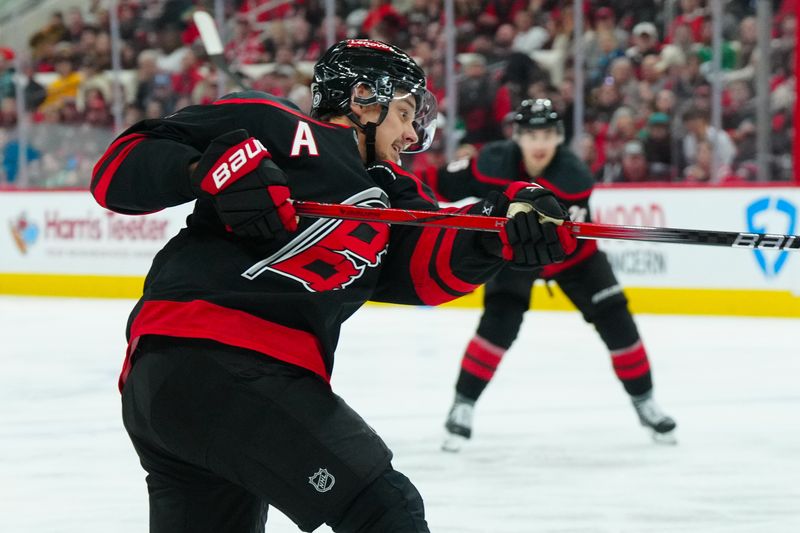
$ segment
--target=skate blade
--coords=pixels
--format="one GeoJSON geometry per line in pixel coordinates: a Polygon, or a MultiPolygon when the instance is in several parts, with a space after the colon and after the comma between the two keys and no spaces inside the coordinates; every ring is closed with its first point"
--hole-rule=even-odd
{"type": "Polygon", "coordinates": [[[460,435],[452,434],[448,434],[443,442],[441,446],[442,451],[452,453],[456,453],[460,451],[468,439],[460,435]]]}
{"type": "Polygon", "coordinates": [[[664,433],[659,433],[655,431],[651,431],[651,435],[654,442],[660,445],[677,445],[678,443],[675,433],[675,430],[664,433]]]}

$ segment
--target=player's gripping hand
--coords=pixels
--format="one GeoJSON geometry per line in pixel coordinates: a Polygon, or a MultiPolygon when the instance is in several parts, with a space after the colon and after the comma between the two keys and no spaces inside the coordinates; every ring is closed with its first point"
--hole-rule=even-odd
{"type": "Polygon", "coordinates": [[[568,215],[551,191],[537,185],[523,182],[514,182],[505,190],[504,196],[508,203],[506,215],[509,219],[502,231],[496,236],[488,237],[487,249],[518,267],[534,268],[562,261],[576,249],[577,241],[566,229],[560,226],[561,222],[568,220],[568,215]]]}
{"type": "Polygon", "coordinates": [[[192,187],[198,197],[211,197],[219,217],[227,230],[238,236],[267,240],[283,236],[298,229],[295,210],[290,201],[290,194],[285,173],[273,162],[269,153],[259,140],[250,136],[246,130],[239,129],[220,136],[213,140],[197,163],[191,175],[192,187]]]}

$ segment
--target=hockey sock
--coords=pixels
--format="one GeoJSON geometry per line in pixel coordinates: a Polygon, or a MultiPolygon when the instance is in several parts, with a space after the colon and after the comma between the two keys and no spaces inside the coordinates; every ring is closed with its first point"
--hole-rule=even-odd
{"type": "Polygon", "coordinates": [[[652,388],[652,380],[649,361],[642,341],[639,339],[632,345],[625,348],[610,351],[612,363],[615,373],[627,392],[632,396],[639,396],[648,393],[652,388]]]}
{"type": "Polygon", "coordinates": [[[473,402],[477,400],[493,376],[507,349],[496,345],[476,334],[468,345],[461,362],[461,369],[456,386],[457,394],[473,402]]]}

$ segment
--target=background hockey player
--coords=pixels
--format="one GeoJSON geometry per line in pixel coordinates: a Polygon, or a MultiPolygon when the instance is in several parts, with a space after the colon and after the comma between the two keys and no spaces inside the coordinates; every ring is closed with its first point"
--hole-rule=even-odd
{"type": "MultiPolygon", "coordinates": [[[[446,421],[447,437],[442,448],[455,452],[471,437],[474,405],[495,373],[504,355],[516,338],[525,312],[529,308],[532,284],[538,277],[555,281],[588,322],[593,324],[609,351],[614,372],[631,398],[641,423],[653,431],[658,440],[673,441],[674,420],[663,413],[654,401],[651,369],[647,354],[621,288],[604,253],[598,250],[595,240],[580,240],[577,248],[564,262],[531,271],[505,268],[486,284],[483,313],[476,334],[470,341],[463,356],[456,387],[456,396],[446,421]]],[[[423,177],[442,200],[454,201],[469,197],[483,197],[505,188],[511,182],[522,180],[536,183],[552,191],[568,209],[571,219],[580,222],[590,222],[589,200],[594,184],[588,168],[563,144],[563,124],[549,99],[525,100],[514,115],[514,134],[511,140],[493,142],[484,146],[475,158],[455,161],[440,169],[429,169],[423,177]]]]}
{"type": "Polygon", "coordinates": [[[314,67],[312,119],[285,102],[261,93],[236,93],[209,105],[188,107],[166,118],[140,122],[116,139],[94,168],[92,191],[99,204],[121,213],[143,214],[197,199],[186,227],[156,256],[128,325],[129,346],[121,378],[123,421],[147,475],[152,533],[263,532],[269,504],[279,508],[305,532],[327,522],[336,532],[428,532],[421,498],[413,483],[391,467],[391,452],[370,427],[331,390],[329,383],[341,324],[368,299],[409,304],[440,304],[473,290],[507,263],[535,267],[564,259],[573,242],[552,223],[539,223],[539,215],[563,220],[565,215],[552,193],[526,183],[514,183],[463,211],[503,216],[519,209],[501,235],[337,220],[297,219],[290,198],[381,207],[438,208],[429,190],[395,163],[403,152],[425,149],[432,139],[436,102],[426,89],[424,73],[408,55],[393,46],[371,40],[347,40],[329,49],[314,67]]]}

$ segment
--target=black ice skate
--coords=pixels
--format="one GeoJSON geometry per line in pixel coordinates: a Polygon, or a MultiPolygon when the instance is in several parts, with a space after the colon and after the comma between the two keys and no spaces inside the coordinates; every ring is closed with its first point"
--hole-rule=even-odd
{"type": "Polygon", "coordinates": [[[640,421],[643,426],[652,430],[652,436],[654,440],[659,443],[673,444],[677,443],[674,432],[677,425],[673,419],[665,414],[655,402],[652,397],[652,391],[642,395],[632,397],[632,402],[640,421]]]}
{"type": "Polygon", "coordinates": [[[458,452],[466,441],[471,438],[474,406],[474,402],[458,395],[457,396],[448,414],[445,426],[447,434],[442,445],[442,450],[450,452],[458,452]]]}

